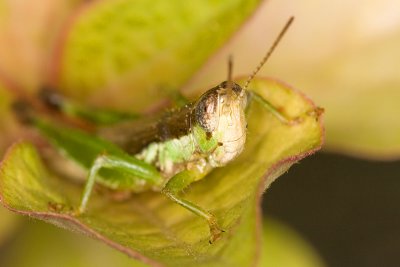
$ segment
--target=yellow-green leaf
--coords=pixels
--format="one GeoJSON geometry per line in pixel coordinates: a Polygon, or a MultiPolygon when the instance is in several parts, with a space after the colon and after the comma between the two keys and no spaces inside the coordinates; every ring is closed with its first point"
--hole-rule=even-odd
{"type": "Polygon", "coordinates": [[[12,213],[3,207],[1,205],[0,208],[0,246],[14,233],[19,223],[17,214],[12,213]]]}
{"type": "Polygon", "coordinates": [[[65,39],[59,64],[59,80],[57,85],[68,94],[81,99],[103,99],[107,96],[107,105],[117,107],[124,107],[132,110],[139,111],[163,95],[159,92],[179,89],[193,74],[215,50],[225,43],[227,39],[254,10],[258,6],[259,0],[206,1],[202,0],[183,1],[177,0],[168,1],[160,0],[151,1],[143,0],[117,0],[115,1],[97,1],[81,10],[76,16],[65,39]]]}
{"type": "Polygon", "coordinates": [[[11,210],[53,223],[68,229],[85,233],[153,266],[250,266],[256,262],[257,246],[260,242],[257,227],[260,223],[258,203],[263,192],[277,177],[288,169],[293,163],[320,148],[323,136],[320,114],[311,101],[282,83],[269,79],[259,79],[254,81],[251,87],[290,117],[299,119],[296,125],[284,125],[256,103],[252,103],[248,114],[249,118],[248,139],[245,150],[238,159],[225,167],[216,169],[204,179],[192,185],[185,195],[187,199],[204,207],[214,213],[225,232],[220,240],[211,245],[209,243],[209,230],[206,223],[186,210],[170,201],[160,194],[151,192],[135,195],[125,202],[113,201],[109,193],[95,192],[90,200],[88,211],[79,217],[71,216],[71,210],[77,207],[82,190],[82,186],[53,174],[46,169],[33,146],[24,142],[18,143],[11,148],[2,163],[0,170],[0,195],[2,203],[11,210]]]}
{"type": "Polygon", "coordinates": [[[288,267],[323,267],[325,265],[314,249],[297,233],[292,229],[285,225],[276,221],[266,218],[268,219],[264,219],[263,230],[263,243],[261,259],[258,265],[260,267],[277,267],[281,266],[288,267]]]}
{"type": "MultiPolygon", "coordinates": [[[[14,239],[11,245],[3,249],[3,255],[0,259],[0,266],[5,267],[52,267],[56,263],[57,267],[107,267],[111,266],[124,267],[143,267],[149,265],[130,259],[125,255],[87,237],[80,235],[76,235],[70,234],[63,230],[48,226],[44,223],[36,221],[26,221],[18,236],[14,239]],[[51,246],[51,253],[48,252],[51,246]]],[[[263,225],[263,243],[261,259],[257,266],[260,267],[321,267],[325,266],[314,250],[295,231],[282,224],[267,218],[263,225]]]]}
{"type": "Polygon", "coordinates": [[[26,220],[18,235],[14,238],[13,242],[2,250],[3,254],[0,258],[0,266],[5,267],[51,267],[55,266],[60,267],[108,267],[112,266],[121,267],[145,267],[149,265],[133,260],[120,252],[112,249],[103,244],[84,236],[71,234],[65,231],[50,226],[38,221],[26,220]]]}
{"type": "Polygon", "coordinates": [[[15,141],[21,136],[19,124],[15,120],[13,115],[10,109],[10,105],[12,102],[12,95],[8,89],[0,82],[0,157],[3,156],[6,149],[11,143],[15,141]]]}

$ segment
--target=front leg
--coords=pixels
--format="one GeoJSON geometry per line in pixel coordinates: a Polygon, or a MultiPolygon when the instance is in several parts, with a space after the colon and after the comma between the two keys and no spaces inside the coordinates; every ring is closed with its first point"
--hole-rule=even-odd
{"type": "MultiPolygon", "coordinates": [[[[302,121],[302,117],[301,116],[293,118],[289,118],[282,112],[268,101],[262,97],[262,96],[257,93],[253,91],[248,91],[248,95],[249,99],[257,102],[262,105],[261,106],[267,110],[282,123],[288,125],[295,125],[301,122],[302,121]]],[[[314,108],[316,109],[309,112],[316,112],[318,113],[323,112],[323,109],[319,108],[314,108]]]]}
{"type": "Polygon", "coordinates": [[[248,95],[249,99],[252,99],[262,105],[262,107],[269,111],[274,116],[282,123],[285,124],[290,124],[293,122],[289,119],[280,111],[268,101],[265,99],[260,95],[255,92],[251,91],[248,91],[248,95]]]}
{"type": "Polygon", "coordinates": [[[165,186],[162,191],[163,195],[164,194],[173,201],[195,214],[205,219],[208,223],[210,230],[211,236],[209,242],[211,243],[219,239],[223,231],[218,225],[216,217],[212,214],[204,209],[180,197],[179,193],[195,181],[200,179],[205,174],[197,170],[185,170],[180,172],[171,178],[165,186]]]}

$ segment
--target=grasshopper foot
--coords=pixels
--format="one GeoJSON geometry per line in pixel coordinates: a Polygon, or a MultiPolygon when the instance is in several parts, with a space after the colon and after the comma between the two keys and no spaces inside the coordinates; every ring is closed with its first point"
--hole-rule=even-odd
{"type": "Polygon", "coordinates": [[[287,122],[288,127],[289,126],[292,126],[297,125],[303,122],[304,119],[301,117],[296,117],[292,119],[287,122]]]}
{"type": "Polygon", "coordinates": [[[307,116],[314,116],[318,118],[319,118],[320,115],[324,113],[324,109],[320,107],[317,107],[305,113],[303,116],[299,116],[289,120],[288,121],[286,124],[290,126],[293,126],[301,123],[304,121],[304,117],[307,116]]]}
{"type": "Polygon", "coordinates": [[[80,209],[74,209],[71,213],[72,216],[75,217],[79,217],[82,213],[78,210],[80,209]]]}
{"type": "Polygon", "coordinates": [[[325,110],[323,109],[325,108],[317,107],[315,108],[307,113],[309,114],[307,115],[314,116],[318,117],[323,114],[325,110]]]}
{"type": "Polygon", "coordinates": [[[225,231],[221,228],[219,226],[214,218],[213,219],[209,221],[210,232],[211,236],[209,240],[209,243],[212,244],[216,241],[220,239],[222,235],[225,231]]]}
{"type": "Polygon", "coordinates": [[[85,213],[85,212],[84,208],[80,207],[76,209],[76,207],[71,213],[71,215],[75,217],[78,217],[85,213]]]}

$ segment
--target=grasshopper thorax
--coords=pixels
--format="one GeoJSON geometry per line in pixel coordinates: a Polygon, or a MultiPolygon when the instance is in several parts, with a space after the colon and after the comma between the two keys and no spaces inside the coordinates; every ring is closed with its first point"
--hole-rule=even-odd
{"type": "MultiPolygon", "coordinates": [[[[226,164],[242,152],[246,138],[246,132],[247,124],[245,116],[245,110],[247,103],[247,95],[244,90],[237,84],[231,81],[225,81],[203,94],[197,102],[195,108],[195,118],[196,122],[206,133],[207,138],[217,142],[218,147],[210,153],[209,158],[215,165],[222,166],[226,164]]],[[[198,142],[202,142],[202,140],[195,140],[198,142]]]]}

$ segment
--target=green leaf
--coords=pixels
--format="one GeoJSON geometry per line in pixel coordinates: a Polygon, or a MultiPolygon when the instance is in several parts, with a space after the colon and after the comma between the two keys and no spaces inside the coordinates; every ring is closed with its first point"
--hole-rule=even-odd
{"type": "MultiPolygon", "coordinates": [[[[150,266],[140,262],[132,260],[122,253],[93,240],[81,235],[72,235],[58,228],[52,227],[38,221],[27,221],[17,237],[16,236],[11,245],[3,249],[3,255],[0,259],[0,266],[5,267],[53,267],[56,262],[57,267],[106,267],[110,266],[125,267],[137,267],[150,266]]],[[[286,226],[267,218],[263,225],[263,242],[262,257],[260,263],[256,266],[263,267],[320,267],[324,266],[321,260],[312,248],[296,233],[291,229],[286,226]]]]}
{"type": "Polygon", "coordinates": [[[13,115],[9,108],[12,101],[12,95],[8,89],[7,91],[6,86],[0,83],[0,156],[2,157],[8,146],[19,138],[21,137],[20,128],[18,124],[15,120],[13,115]]]}
{"type": "Polygon", "coordinates": [[[260,267],[275,267],[279,266],[290,267],[321,267],[325,266],[321,259],[309,244],[297,233],[294,230],[283,224],[267,218],[268,219],[264,219],[263,230],[263,245],[261,259],[258,265],[260,267]]]}
{"type": "Polygon", "coordinates": [[[74,235],[55,227],[50,226],[38,221],[26,220],[18,235],[14,238],[13,242],[6,247],[2,249],[2,257],[0,257],[0,266],[5,267],[51,267],[55,266],[60,267],[108,267],[112,266],[121,267],[145,267],[149,265],[133,260],[122,253],[111,248],[101,243],[82,235],[74,235]]]}
{"type": "Polygon", "coordinates": [[[161,97],[160,91],[177,90],[187,81],[212,52],[216,51],[238,27],[254,10],[260,1],[256,0],[209,1],[199,0],[184,2],[177,0],[168,1],[160,0],[151,1],[143,0],[117,0],[115,1],[97,1],[78,13],[65,38],[59,64],[59,79],[58,84],[64,92],[77,98],[83,98],[100,99],[107,95],[107,101],[106,105],[139,111],[161,97]]]}
{"type": "MultiPolygon", "coordinates": [[[[0,83],[0,144],[0,157],[4,157],[3,156],[9,144],[17,140],[20,135],[18,132],[19,128],[10,111],[9,106],[11,102],[11,95],[7,89],[6,91],[4,86],[0,83]]],[[[8,239],[18,226],[19,222],[18,218],[19,217],[2,207],[0,207],[0,246],[8,239]]]]}
{"type": "Polygon", "coordinates": [[[1,202],[11,210],[53,223],[64,228],[85,233],[153,266],[250,266],[256,261],[257,247],[260,241],[257,229],[260,212],[258,205],[263,192],[278,176],[284,172],[295,162],[319,149],[322,143],[323,135],[320,115],[311,101],[285,85],[274,80],[260,79],[254,81],[251,87],[290,117],[301,118],[300,122],[294,125],[284,125],[256,103],[252,103],[249,112],[249,121],[248,139],[245,150],[237,160],[225,167],[216,169],[204,179],[192,185],[185,195],[187,199],[206,208],[214,213],[225,232],[221,240],[209,245],[209,229],[205,222],[181,207],[173,203],[156,191],[133,195],[129,200],[120,202],[113,200],[110,193],[95,192],[90,200],[87,213],[77,217],[71,216],[71,210],[77,207],[83,187],[46,170],[35,148],[26,142],[17,143],[9,150],[0,168],[0,192],[1,202]]]}
{"type": "Polygon", "coordinates": [[[4,207],[0,206],[0,219],[1,217],[0,224],[0,246],[8,239],[15,230],[17,227],[19,223],[19,219],[17,215],[13,213],[12,213],[6,209],[4,207]]]}

